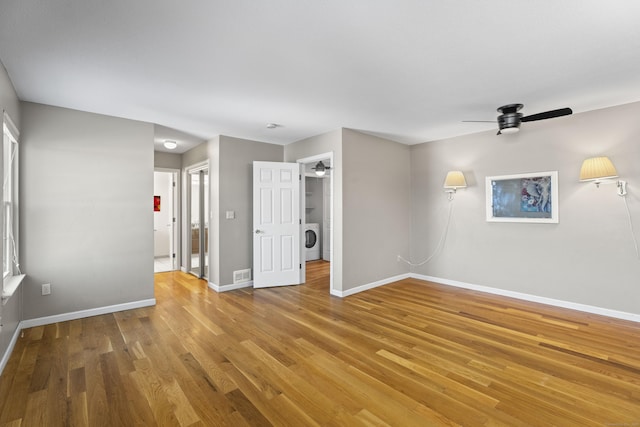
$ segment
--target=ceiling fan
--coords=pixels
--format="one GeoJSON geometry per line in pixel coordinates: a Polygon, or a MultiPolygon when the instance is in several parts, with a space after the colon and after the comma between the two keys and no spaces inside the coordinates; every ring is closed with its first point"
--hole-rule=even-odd
{"type": "MultiPolygon", "coordinates": [[[[564,116],[572,114],[571,108],[564,108],[548,111],[527,116],[523,116],[519,111],[523,108],[523,104],[508,104],[498,108],[497,111],[501,113],[497,118],[497,122],[499,127],[498,135],[505,133],[518,133],[521,122],[526,122],[542,120],[564,116]]],[[[495,122],[493,121],[478,121],[466,120],[462,122],[495,122]]]]}
{"type": "Polygon", "coordinates": [[[324,176],[327,170],[331,169],[331,167],[327,166],[325,166],[323,162],[319,161],[315,166],[310,169],[314,170],[317,176],[324,176]]]}

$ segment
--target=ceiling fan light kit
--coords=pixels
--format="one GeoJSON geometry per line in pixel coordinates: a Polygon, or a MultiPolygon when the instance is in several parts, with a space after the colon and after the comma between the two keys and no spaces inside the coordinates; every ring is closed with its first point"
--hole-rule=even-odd
{"type": "Polygon", "coordinates": [[[522,114],[518,112],[523,106],[523,104],[511,104],[497,108],[497,111],[502,114],[497,118],[499,127],[498,135],[503,134],[507,134],[516,133],[519,131],[520,123],[522,118],[522,114]]]}
{"type": "Polygon", "coordinates": [[[323,176],[325,175],[327,170],[331,169],[331,167],[327,166],[325,166],[323,162],[319,161],[316,165],[317,166],[310,168],[314,170],[316,175],[319,176],[323,176]]]}
{"type": "MultiPolygon", "coordinates": [[[[521,122],[526,122],[542,120],[559,117],[572,114],[571,108],[564,108],[548,111],[527,116],[523,116],[519,111],[523,108],[523,104],[518,103],[514,104],[510,104],[499,107],[497,110],[501,114],[497,117],[497,121],[499,129],[497,135],[517,133],[519,131],[521,122]]],[[[486,121],[464,121],[467,122],[488,122],[486,121]]]]}

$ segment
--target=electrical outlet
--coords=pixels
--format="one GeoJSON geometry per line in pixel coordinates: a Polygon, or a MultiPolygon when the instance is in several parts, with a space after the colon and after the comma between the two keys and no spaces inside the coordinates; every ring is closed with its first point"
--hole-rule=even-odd
{"type": "Polygon", "coordinates": [[[42,287],[42,295],[50,295],[51,293],[51,284],[43,284],[42,287]]]}

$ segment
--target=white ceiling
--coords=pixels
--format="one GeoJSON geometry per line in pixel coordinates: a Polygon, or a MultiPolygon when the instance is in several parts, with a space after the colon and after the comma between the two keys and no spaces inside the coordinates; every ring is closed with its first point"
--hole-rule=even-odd
{"type": "Polygon", "coordinates": [[[496,118],[495,108],[504,104],[525,103],[524,115],[565,107],[581,112],[640,100],[640,2],[636,0],[482,0],[320,0],[192,0],[185,2],[162,0],[9,0],[0,2],[0,57],[21,99],[155,123],[205,139],[221,134],[281,144],[285,144],[345,126],[410,144],[497,128],[496,124],[462,123],[462,119],[489,120],[496,118]],[[282,125],[270,131],[265,125],[270,122],[282,125]]]}

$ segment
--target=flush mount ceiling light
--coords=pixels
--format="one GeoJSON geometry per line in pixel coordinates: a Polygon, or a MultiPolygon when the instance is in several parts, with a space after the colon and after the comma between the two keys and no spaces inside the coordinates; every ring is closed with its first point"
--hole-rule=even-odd
{"type": "Polygon", "coordinates": [[[165,140],[164,143],[164,147],[170,150],[177,148],[177,142],[173,140],[165,140]]]}
{"type": "Polygon", "coordinates": [[[325,166],[323,162],[321,161],[319,161],[316,165],[316,166],[312,168],[317,176],[323,176],[325,175],[327,170],[332,169],[328,166],[325,166]]]}

